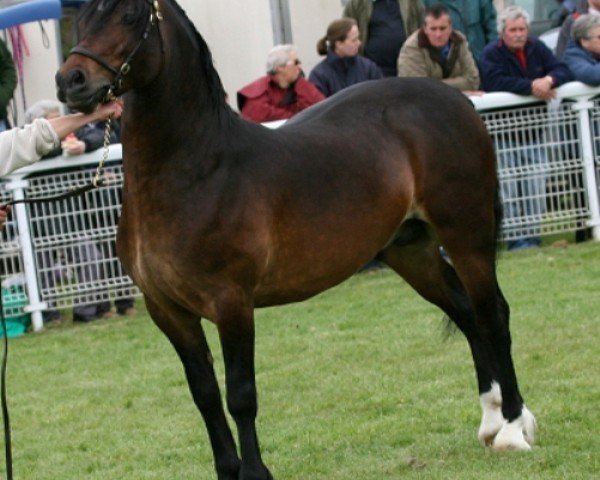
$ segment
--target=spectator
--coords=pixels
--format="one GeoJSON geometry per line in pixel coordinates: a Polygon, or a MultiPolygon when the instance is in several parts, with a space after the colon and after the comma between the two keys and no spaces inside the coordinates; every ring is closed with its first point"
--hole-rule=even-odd
{"type": "Polygon", "coordinates": [[[577,80],[592,86],[596,86],[600,85],[600,15],[585,14],[576,19],[573,23],[572,30],[572,37],[574,41],[569,44],[564,56],[564,61],[570,69],[577,80]]]}
{"type": "Polygon", "coordinates": [[[288,118],[325,98],[321,92],[305,78],[300,66],[301,63],[297,56],[296,48],[292,45],[277,45],[269,52],[267,60],[267,75],[258,79],[240,90],[237,95],[238,107],[243,117],[257,123],[284,119],[288,118]]]}
{"type": "Polygon", "coordinates": [[[472,56],[466,39],[464,35],[454,30],[448,9],[441,4],[436,4],[426,9],[424,26],[412,34],[402,47],[398,60],[398,71],[400,77],[428,77],[440,80],[448,85],[463,91],[476,91],[479,87],[479,73],[472,56]]]}
{"type": "Polygon", "coordinates": [[[385,76],[392,77],[397,75],[397,60],[399,52],[407,37],[422,26],[424,8],[421,0],[350,0],[346,5],[343,12],[344,17],[354,18],[357,22],[362,46],[361,53],[379,66],[385,76]]]}
{"type": "Polygon", "coordinates": [[[309,80],[327,97],[351,85],[368,80],[378,79],[383,77],[380,69],[374,62],[358,55],[360,45],[359,32],[355,19],[344,18],[333,21],[328,27],[326,36],[319,40],[317,44],[317,52],[321,55],[327,55],[326,59],[319,63],[310,73],[309,80]]]}
{"type": "Polygon", "coordinates": [[[558,59],[563,59],[567,47],[571,40],[571,31],[574,21],[580,16],[587,13],[596,15],[600,13],[600,0],[576,0],[574,3],[574,9],[572,4],[569,8],[574,10],[571,14],[566,17],[560,29],[556,47],[555,54],[558,59]]]}
{"type": "MultiPolygon", "coordinates": [[[[572,24],[571,32],[573,41],[570,42],[567,48],[563,59],[572,72],[575,79],[592,86],[600,86],[600,15],[591,13],[579,16],[572,24]]],[[[591,228],[579,228],[575,233],[575,239],[577,243],[588,240],[592,237],[592,233],[591,228]]],[[[584,181],[580,174],[574,182],[578,185],[582,185],[584,181]]]]}
{"type": "Polygon", "coordinates": [[[564,22],[569,16],[578,11],[582,8],[587,8],[587,0],[558,0],[560,7],[550,13],[549,17],[552,21],[551,27],[554,28],[561,27],[564,22]]]}
{"type": "MultiPolygon", "coordinates": [[[[88,240],[78,239],[63,253],[62,258],[50,258],[50,252],[42,250],[37,253],[38,270],[50,270],[40,273],[42,288],[53,288],[62,271],[62,263],[66,260],[75,265],[79,283],[94,283],[102,278],[101,264],[105,263],[103,253],[96,243],[88,240]],[[41,266],[51,267],[45,269],[41,266]]],[[[60,204],[42,205],[38,214],[38,206],[33,206],[31,212],[33,229],[37,236],[49,237],[57,235],[74,234],[79,230],[83,231],[98,225],[99,219],[85,207],[73,222],[67,221],[67,216],[60,204]],[[47,218],[49,209],[54,219],[47,218]]],[[[94,121],[81,126],[77,131],[68,135],[59,147],[45,155],[44,158],[52,158],[61,154],[74,156],[93,151],[103,146],[104,140],[104,121],[98,123],[94,121]]],[[[112,315],[110,301],[95,302],[94,294],[79,298],[79,304],[73,308],[73,320],[85,322],[112,315]],[[85,303],[91,299],[93,303],[85,303]]],[[[45,100],[35,103],[25,114],[26,122],[31,122],[38,118],[52,119],[59,116],[61,107],[59,101],[45,100]]],[[[115,300],[116,312],[122,315],[134,314],[133,298],[115,300]]],[[[60,313],[56,310],[45,310],[43,316],[45,322],[60,319],[60,313]]],[[[113,198],[103,200],[102,205],[113,205],[118,209],[120,204],[119,199],[113,198]]],[[[119,141],[116,129],[111,132],[110,142],[115,144],[119,141]]],[[[103,216],[102,218],[117,218],[117,214],[103,216]]],[[[99,195],[109,195],[108,190],[101,190],[99,195]]]]}
{"type": "MultiPolygon", "coordinates": [[[[553,99],[556,95],[556,87],[572,79],[571,73],[566,65],[556,59],[552,53],[540,40],[528,37],[529,27],[529,15],[522,7],[512,6],[502,11],[498,18],[500,39],[486,46],[481,57],[483,90],[490,92],[504,91],[522,95],[533,95],[543,100],[553,99]]],[[[540,137],[544,134],[533,130],[524,132],[510,139],[502,140],[499,144],[498,160],[501,169],[506,172],[507,177],[502,183],[502,191],[506,221],[510,222],[520,215],[526,218],[522,238],[517,241],[509,241],[508,249],[527,248],[539,245],[540,224],[545,210],[546,177],[548,168],[546,151],[540,143],[540,137]]]]}
{"type": "Polygon", "coordinates": [[[12,57],[5,44],[1,39],[0,41],[0,132],[4,131],[10,128],[10,124],[7,115],[7,108],[17,84],[17,77],[12,57]]]}
{"type": "Polygon", "coordinates": [[[448,9],[454,30],[462,33],[466,36],[470,50],[477,65],[479,66],[479,58],[485,46],[490,42],[497,39],[497,28],[496,10],[492,0],[424,0],[425,7],[429,7],[437,3],[441,3],[448,9]]]}

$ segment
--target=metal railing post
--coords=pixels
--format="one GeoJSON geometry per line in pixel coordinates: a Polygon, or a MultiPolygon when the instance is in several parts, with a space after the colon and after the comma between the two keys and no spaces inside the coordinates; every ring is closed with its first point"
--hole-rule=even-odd
{"type": "Polygon", "coordinates": [[[572,106],[573,110],[577,112],[581,138],[582,154],[586,191],[590,213],[590,218],[587,223],[592,229],[592,235],[595,240],[600,240],[600,207],[595,169],[592,127],[590,120],[590,112],[594,105],[593,101],[588,97],[583,97],[578,99],[572,106]]]}
{"type": "MultiPolygon", "coordinates": [[[[21,250],[27,293],[29,304],[24,307],[25,312],[31,313],[32,325],[34,331],[40,331],[43,327],[42,310],[46,309],[47,305],[41,302],[39,292],[35,264],[35,260],[27,210],[25,204],[18,204],[13,207],[19,234],[19,243],[21,250]]],[[[25,198],[25,188],[29,185],[28,181],[20,179],[18,177],[6,184],[6,190],[13,191],[13,200],[21,200],[25,198]]]]}

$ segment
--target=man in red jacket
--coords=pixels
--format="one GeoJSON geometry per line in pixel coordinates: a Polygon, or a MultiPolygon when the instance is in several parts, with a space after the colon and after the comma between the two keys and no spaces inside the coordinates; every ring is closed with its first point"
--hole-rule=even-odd
{"type": "Polygon", "coordinates": [[[308,107],[324,99],[324,95],[312,84],[304,78],[295,47],[291,45],[277,45],[269,52],[267,60],[267,75],[258,79],[241,89],[237,94],[238,107],[243,117],[254,122],[263,122],[287,119],[308,107]]]}

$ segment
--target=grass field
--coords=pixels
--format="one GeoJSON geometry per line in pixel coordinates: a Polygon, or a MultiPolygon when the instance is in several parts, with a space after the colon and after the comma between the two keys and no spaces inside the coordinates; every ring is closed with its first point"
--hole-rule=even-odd
{"type": "MultiPolygon", "coordinates": [[[[495,479],[599,479],[600,426],[600,294],[600,245],[591,243],[562,249],[548,247],[534,251],[504,254],[499,263],[500,281],[512,309],[513,351],[522,393],[539,422],[538,444],[531,453],[495,454],[480,447],[475,437],[481,416],[469,348],[460,334],[448,336],[441,312],[416,296],[397,276],[386,270],[356,276],[340,286],[304,303],[257,311],[257,378],[260,404],[258,426],[265,460],[277,480],[495,479]]],[[[74,326],[66,324],[10,341],[8,392],[13,432],[15,479],[24,480],[161,480],[214,479],[212,457],[202,421],[191,400],[177,356],[141,307],[140,315],[74,326]]],[[[221,383],[223,367],[214,327],[206,325],[221,383]]]]}

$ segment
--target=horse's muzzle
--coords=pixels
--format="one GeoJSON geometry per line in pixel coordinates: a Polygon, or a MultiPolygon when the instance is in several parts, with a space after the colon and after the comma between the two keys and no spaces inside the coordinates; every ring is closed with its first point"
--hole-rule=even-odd
{"type": "Polygon", "coordinates": [[[57,90],[57,97],[61,102],[65,103],[72,109],[88,113],[94,110],[97,105],[103,101],[110,87],[109,79],[103,79],[92,83],[83,69],[75,68],[63,73],[61,69],[56,74],[55,79],[57,90]]]}

